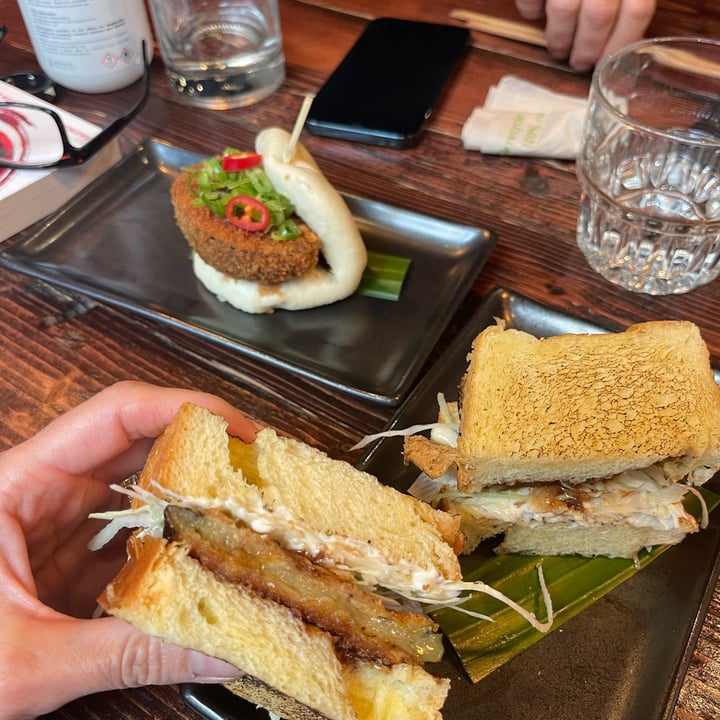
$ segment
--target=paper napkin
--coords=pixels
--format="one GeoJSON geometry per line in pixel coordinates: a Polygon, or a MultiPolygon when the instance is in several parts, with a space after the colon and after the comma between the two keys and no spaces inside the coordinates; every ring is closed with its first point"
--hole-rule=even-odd
{"type": "Polygon", "coordinates": [[[486,154],[497,154],[542,157],[558,159],[574,159],[578,153],[587,103],[587,99],[559,93],[514,76],[509,75],[503,77],[496,86],[491,87],[484,106],[475,108],[463,127],[462,136],[464,147],[469,150],[478,150],[486,154]]]}

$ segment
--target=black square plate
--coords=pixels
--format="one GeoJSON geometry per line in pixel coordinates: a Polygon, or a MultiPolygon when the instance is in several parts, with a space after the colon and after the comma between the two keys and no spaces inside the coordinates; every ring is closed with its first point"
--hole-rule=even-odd
{"type": "MultiPolygon", "coordinates": [[[[669,720],[718,576],[718,551],[720,547],[720,515],[712,512],[709,526],[666,551],[642,570],[556,630],[476,684],[470,683],[450,649],[440,665],[428,669],[451,679],[452,685],[443,713],[444,720],[525,720],[538,717],[562,720],[669,720]]],[[[459,379],[466,369],[466,355],[476,334],[500,317],[510,326],[543,337],[562,333],[601,332],[601,328],[551,310],[507,290],[499,289],[492,294],[398,410],[389,426],[399,428],[432,421],[437,412],[437,392],[444,392],[449,400],[456,398],[459,379]]],[[[268,716],[219,686],[184,685],[184,698],[212,720],[259,720],[268,716]]],[[[402,463],[402,438],[392,437],[381,440],[369,450],[360,466],[386,483],[405,491],[419,471],[402,463]]],[[[473,557],[463,558],[465,571],[472,566],[473,557]]],[[[717,493],[718,476],[707,486],[717,493]]]]}
{"type": "Polygon", "coordinates": [[[279,310],[271,314],[252,315],[235,310],[206,291],[193,275],[188,246],[175,224],[168,188],[181,168],[198,162],[202,157],[159,141],[148,141],[32,234],[0,253],[1,264],[207,338],[268,363],[314,379],[341,390],[389,405],[398,404],[408,391],[432,349],[497,243],[492,231],[453,223],[353,196],[345,196],[368,249],[412,259],[400,301],[394,302],[357,295],[329,306],[297,312],[279,310]]]}

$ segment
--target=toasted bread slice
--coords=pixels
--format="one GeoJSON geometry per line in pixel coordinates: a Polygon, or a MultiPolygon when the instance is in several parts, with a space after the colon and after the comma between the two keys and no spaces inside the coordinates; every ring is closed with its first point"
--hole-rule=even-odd
{"type": "Polygon", "coordinates": [[[644,468],[660,463],[669,477],[699,484],[706,481],[720,466],[720,392],[711,370],[708,351],[695,324],[684,321],[659,321],[637,324],[620,333],[570,334],[540,339],[519,330],[505,329],[501,323],[485,330],[474,340],[468,368],[460,387],[461,419],[458,447],[458,488],[465,492],[475,492],[488,485],[527,482],[561,481],[570,484],[614,475],[625,470],[644,468]]]}
{"type": "MultiPolygon", "coordinates": [[[[150,489],[153,480],[165,489],[182,496],[211,498],[218,502],[259,504],[273,512],[287,512],[314,532],[350,539],[391,563],[411,562],[423,568],[436,570],[448,579],[456,580],[462,577],[456,554],[462,544],[458,519],[381,483],[376,478],[303,443],[280,435],[268,427],[259,432],[255,441],[249,445],[227,435],[225,420],[197,406],[186,404],[180,409],[172,423],[154,445],[141,475],[140,485],[150,489]]],[[[333,545],[323,550],[332,557],[333,545]]]]}
{"type": "Polygon", "coordinates": [[[647,526],[638,528],[628,525],[585,527],[561,527],[550,525],[529,526],[517,524],[506,530],[502,542],[497,548],[498,553],[513,553],[544,556],[570,554],[592,557],[598,556],[633,559],[641,549],[661,545],[669,545],[676,544],[683,540],[689,530],[688,528],[661,529],[647,526]]]}

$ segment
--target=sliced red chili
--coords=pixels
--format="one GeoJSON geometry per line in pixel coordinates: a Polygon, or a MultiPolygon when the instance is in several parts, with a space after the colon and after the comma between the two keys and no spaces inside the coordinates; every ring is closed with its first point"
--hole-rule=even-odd
{"type": "Polygon", "coordinates": [[[223,156],[222,161],[222,169],[226,172],[235,172],[245,170],[259,165],[262,161],[262,155],[252,152],[238,152],[223,156]]]}
{"type": "Polygon", "coordinates": [[[258,232],[263,230],[269,225],[269,210],[262,202],[255,198],[243,195],[238,195],[230,199],[226,206],[225,210],[226,218],[234,225],[239,228],[249,232],[258,232]]]}

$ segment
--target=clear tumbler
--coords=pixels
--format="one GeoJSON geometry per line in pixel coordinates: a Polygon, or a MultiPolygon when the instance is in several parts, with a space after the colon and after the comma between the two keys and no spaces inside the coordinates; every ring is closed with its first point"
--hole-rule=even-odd
{"type": "Polygon", "coordinates": [[[577,232],[577,242],[592,267],[606,279],[629,290],[654,295],[684,293],[715,279],[720,272],[720,40],[672,37],[637,42],[610,55],[594,71],[582,145],[576,167],[582,191],[577,232]]]}
{"type": "Polygon", "coordinates": [[[150,8],[161,54],[170,83],[181,99],[193,105],[211,109],[226,109],[249,105],[266,97],[279,87],[285,76],[285,62],[278,5],[278,0],[150,0],[150,8]]]}

